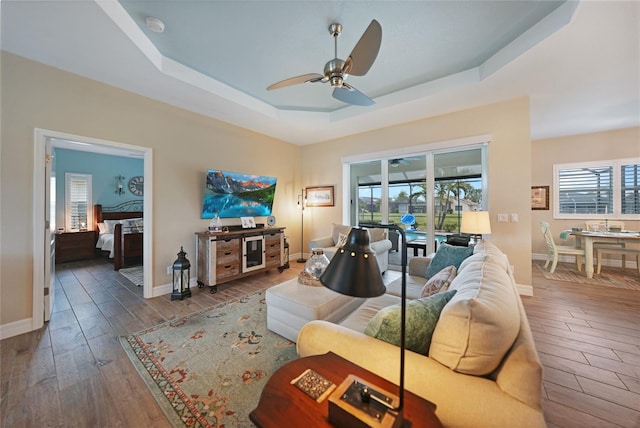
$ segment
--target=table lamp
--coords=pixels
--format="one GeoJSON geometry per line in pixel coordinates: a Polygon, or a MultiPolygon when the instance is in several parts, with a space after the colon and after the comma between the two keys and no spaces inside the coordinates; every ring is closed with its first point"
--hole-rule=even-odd
{"type": "MultiPolygon", "coordinates": [[[[407,261],[406,242],[404,230],[393,224],[360,223],[361,227],[390,229],[398,231],[402,238],[402,263],[401,320],[399,393],[397,397],[380,388],[370,385],[353,375],[348,376],[329,398],[329,422],[337,426],[400,427],[403,421],[404,386],[406,303],[406,271],[407,261]]],[[[366,229],[353,227],[349,233],[346,244],[339,249],[320,278],[320,282],[326,287],[341,294],[358,297],[378,297],[386,291],[374,252],[370,247],[369,233],[366,229]]]]}
{"type": "Polygon", "coordinates": [[[482,234],[491,234],[491,230],[489,214],[487,211],[466,211],[462,213],[461,225],[460,232],[474,235],[474,241],[477,242],[482,239],[482,234]]]}

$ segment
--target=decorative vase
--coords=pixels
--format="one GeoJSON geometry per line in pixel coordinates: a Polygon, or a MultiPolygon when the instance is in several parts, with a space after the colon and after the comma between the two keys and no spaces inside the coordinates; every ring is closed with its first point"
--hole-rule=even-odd
{"type": "Polygon", "coordinates": [[[329,264],[329,260],[324,253],[324,249],[314,248],[312,251],[312,256],[306,261],[305,266],[305,271],[312,277],[316,279],[320,279],[319,278],[325,270],[329,264]]]}

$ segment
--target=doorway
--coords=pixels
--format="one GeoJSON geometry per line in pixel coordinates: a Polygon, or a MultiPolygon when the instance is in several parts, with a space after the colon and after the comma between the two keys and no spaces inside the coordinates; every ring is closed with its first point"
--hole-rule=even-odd
{"type": "MultiPolygon", "coordinates": [[[[34,227],[33,302],[32,331],[43,326],[45,318],[45,291],[49,289],[50,270],[51,249],[47,219],[50,201],[49,195],[51,183],[47,179],[47,154],[54,142],[73,142],[75,149],[98,153],[137,153],[143,155],[145,188],[144,205],[144,230],[153,231],[152,224],[153,217],[152,208],[153,204],[152,179],[152,149],[144,147],[42,129],[35,129],[34,138],[34,227]]],[[[143,239],[143,266],[144,275],[143,294],[144,298],[153,297],[152,286],[153,282],[152,273],[152,262],[153,258],[151,240],[151,233],[145,233],[143,239]]]]}

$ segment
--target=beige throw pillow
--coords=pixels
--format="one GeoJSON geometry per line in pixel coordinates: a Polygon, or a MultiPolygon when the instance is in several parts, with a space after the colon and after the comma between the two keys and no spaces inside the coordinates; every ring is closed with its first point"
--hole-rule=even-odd
{"type": "Polygon", "coordinates": [[[348,235],[341,233],[340,232],[336,245],[338,247],[342,247],[347,244],[348,235]]]}
{"type": "Polygon", "coordinates": [[[520,315],[517,295],[510,276],[499,263],[476,260],[467,264],[458,274],[448,289],[457,290],[456,294],[443,309],[433,334],[429,357],[458,372],[480,376],[488,375],[498,367],[516,339],[520,328],[520,315]]]}

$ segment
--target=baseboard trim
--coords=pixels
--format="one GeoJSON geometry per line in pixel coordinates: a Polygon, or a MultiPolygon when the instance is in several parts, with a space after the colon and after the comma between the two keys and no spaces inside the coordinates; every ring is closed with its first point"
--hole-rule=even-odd
{"type": "Polygon", "coordinates": [[[21,334],[28,333],[34,330],[33,325],[33,318],[25,319],[9,323],[0,325],[0,340],[16,336],[21,334]]]}
{"type": "Polygon", "coordinates": [[[533,287],[530,285],[515,284],[518,291],[519,295],[526,296],[533,296],[533,287]]]}

